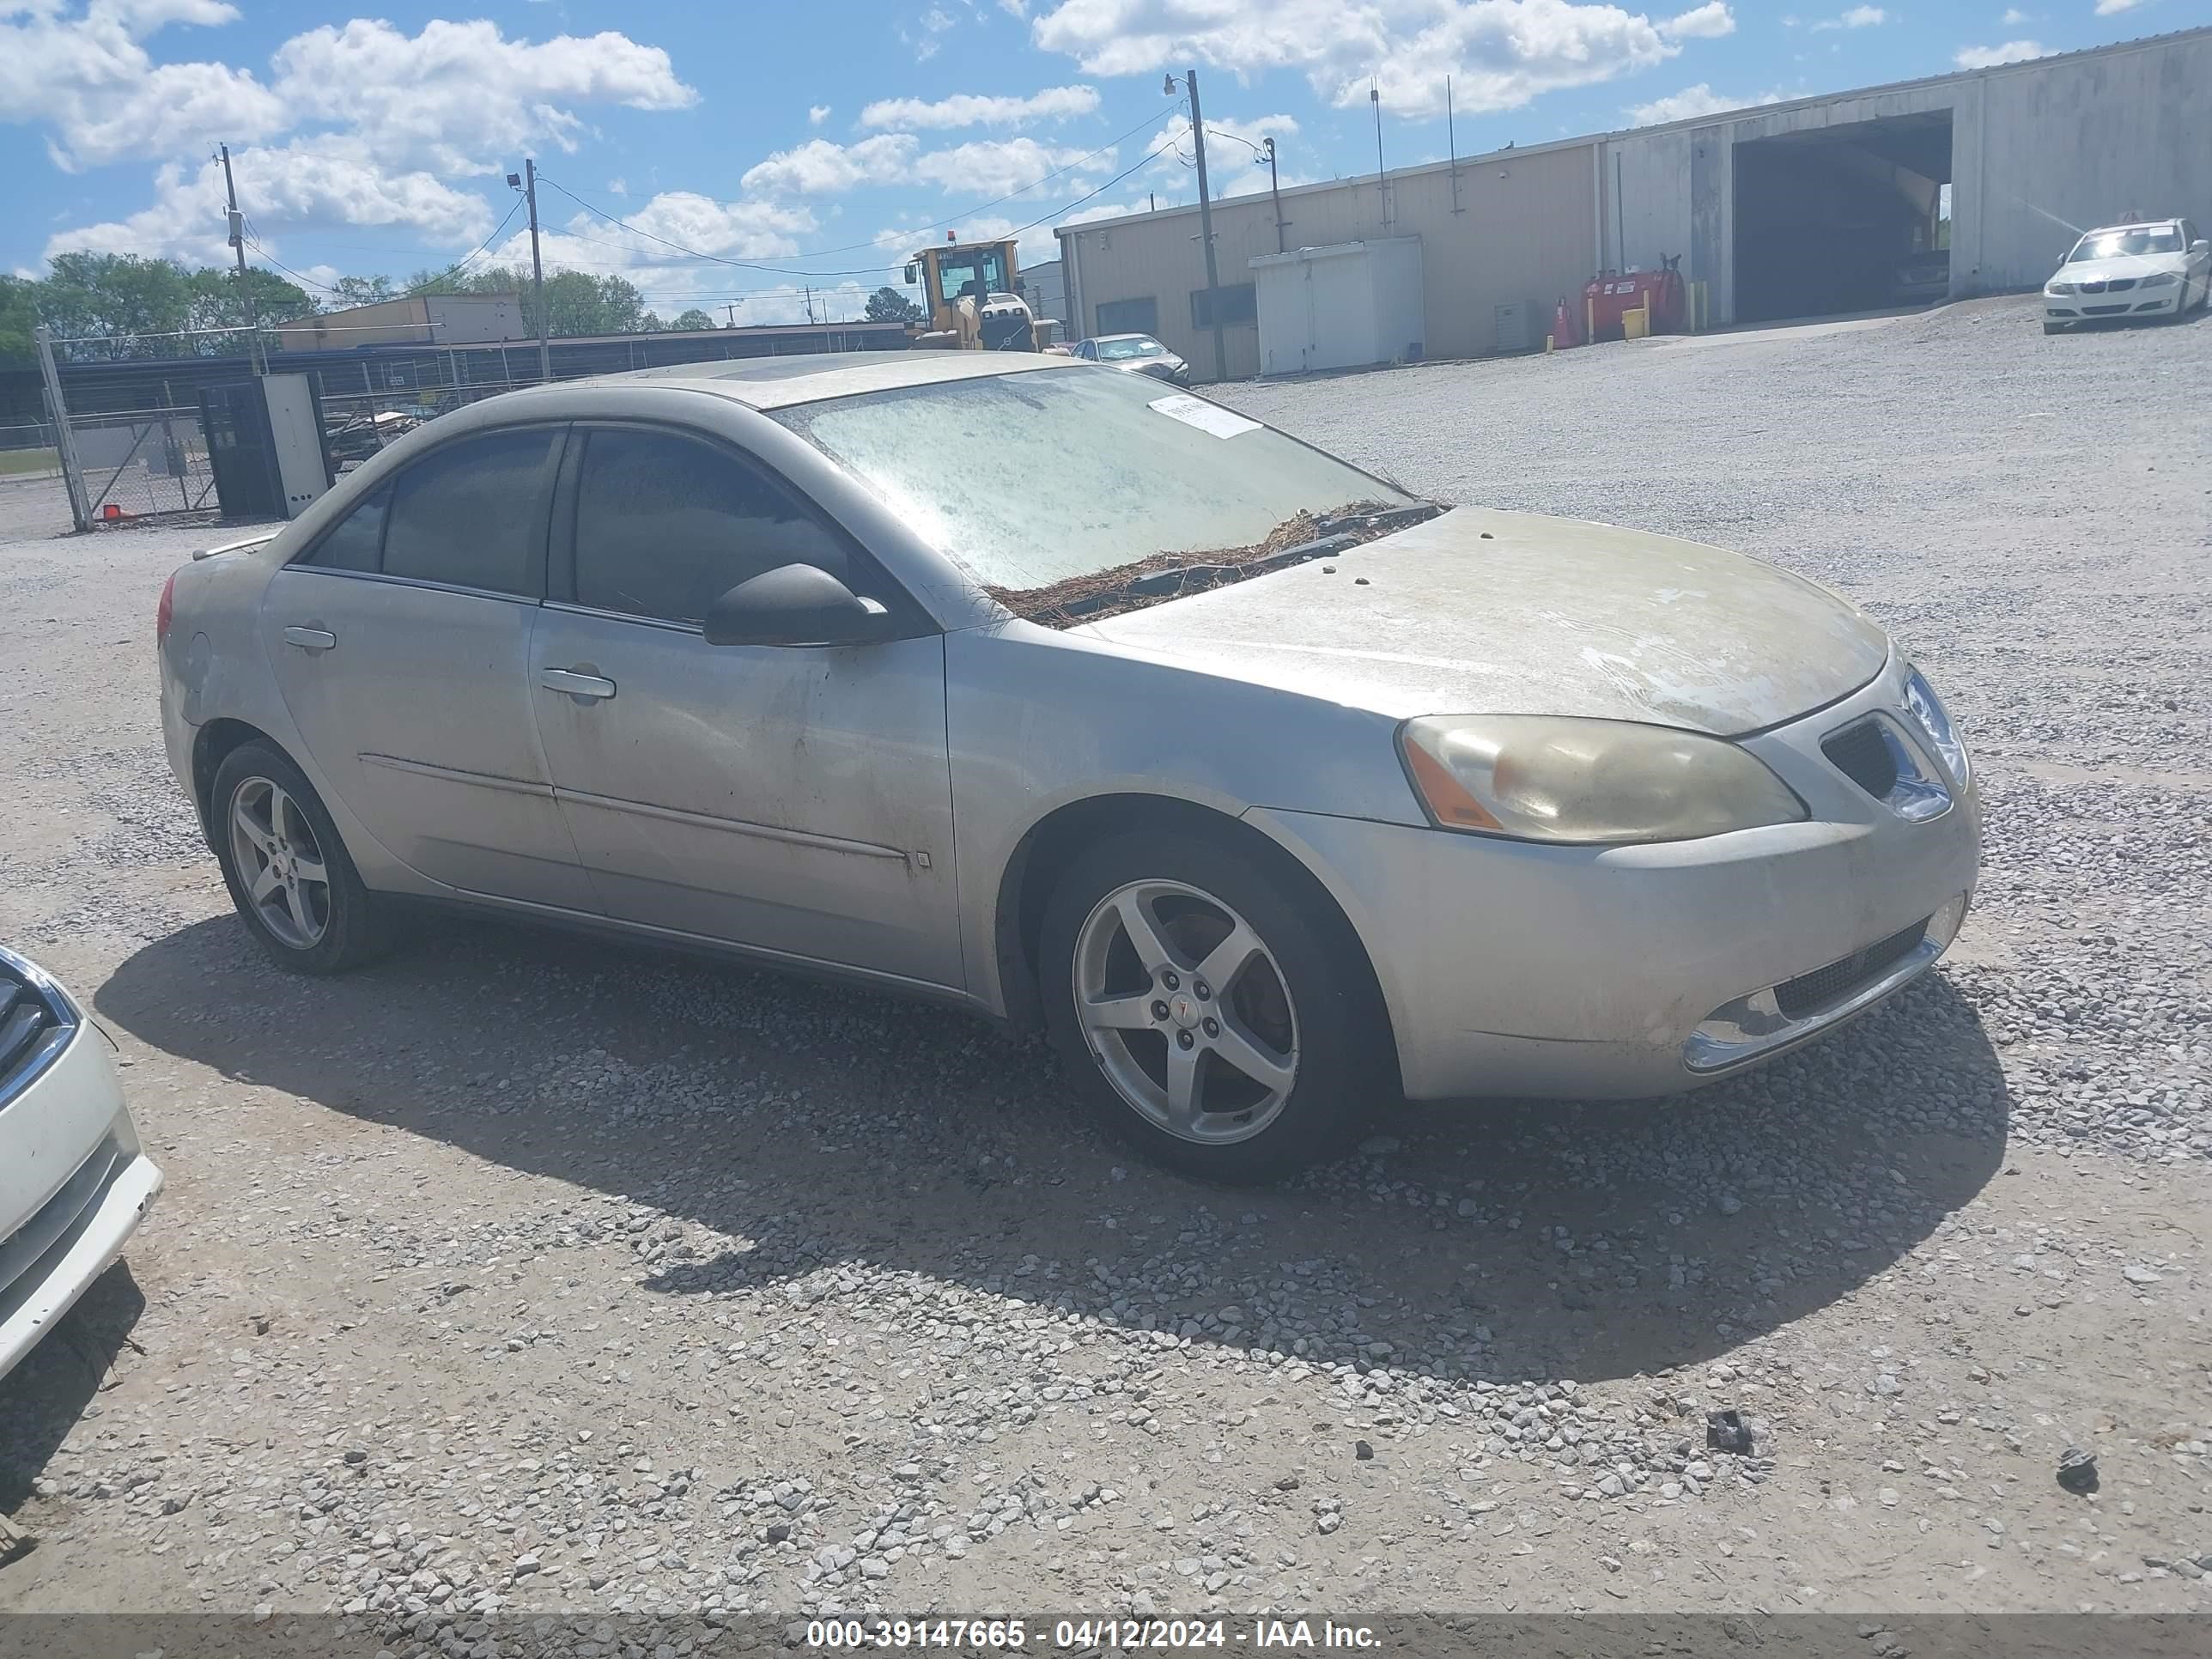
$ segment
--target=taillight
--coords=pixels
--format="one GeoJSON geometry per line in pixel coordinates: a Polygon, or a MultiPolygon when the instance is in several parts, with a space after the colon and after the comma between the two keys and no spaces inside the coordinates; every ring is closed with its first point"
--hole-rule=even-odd
{"type": "Polygon", "coordinates": [[[157,605],[156,620],[156,632],[157,649],[165,643],[172,625],[173,609],[173,592],[175,577],[173,574],[165,581],[157,605]]]}

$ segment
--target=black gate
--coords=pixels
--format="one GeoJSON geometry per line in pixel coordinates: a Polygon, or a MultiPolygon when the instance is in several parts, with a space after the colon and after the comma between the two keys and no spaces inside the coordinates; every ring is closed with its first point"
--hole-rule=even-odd
{"type": "Polygon", "coordinates": [[[213,384],[202,389],[200,399],[202,422],[220,510],[225,520],[281,520],[286,516],[284,495],[263,386],[258,380],[213,384]]]}

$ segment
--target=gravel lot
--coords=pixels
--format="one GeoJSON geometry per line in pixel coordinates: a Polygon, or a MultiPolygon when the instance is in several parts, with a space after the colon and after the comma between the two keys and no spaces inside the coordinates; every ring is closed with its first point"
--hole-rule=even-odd
{"type": "Polygon", "coordinates": [[[359,977],[305,984],[268,968],[241,933],[160,755],[149,650],[161,580],[204,531],[0,541],[0,933],[70,980],[121,1043],[132,1103],[171,1185],[126,1260],[0,1391],[0,1506],[40,1543],[0,1574],[0,1608],[341,1612],[398,1652],[473,1639],[489,1611],[543,1610],[579,1644],[622,1614],[663,1614],[701,1639],[734,1614],[836,1610],[2212,1611],[2212,1380],[2204,1240],[2212,1234],[2212,972],[2208,972],[2212,323],[2045,340],[2028,305],[1993,301],[1853,330],[1672,342],[1231,390],[1229,401],[1442,496],[1601,519],[1739,545],[1838,586],[1905,636],[1964,720],[1985,781],[1986,885],[1953,958],[1845,1037],[1670,1105],[1400,1112],[1352,1159],[1276,1192],[1224,1195],[1137,1166],[1079,1127],[1044,1057],[942,1014],[872,996],[485,926],[450,925],[359,977]],[[2095,1453],[2101,1487],[2082,1496],[2052,1478],[2068,1446],[2095,1453]],[[1708,1449],[1707,1411],[1747,1418],[1751,1454],[1708,1449]]]}

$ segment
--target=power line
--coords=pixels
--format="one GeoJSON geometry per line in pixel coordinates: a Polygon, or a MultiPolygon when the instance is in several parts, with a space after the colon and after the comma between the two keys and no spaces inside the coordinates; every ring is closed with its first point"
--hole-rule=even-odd
{"type": "MultiPolygon", "coordinates": [[[[518,200],[483,242],[444,270],[417,283],[384,296],[386,301],[415,297],[454,276],[491,247],[520,210],[521,204],[518,200]]],[[[297,281],[339,298],[347,297],[341,289],[300,273],[278,261],[251,234],[246,240],[267,263],[297,281]]]]}
{"type": "MultiPolygon", "coordinates": [[[[707,253],[629,223],[578,196],[556,180],[541,173],[539,179],[587,212],[607,222],[687,257],[732,267],[787,276],[872,276],[902,266],[903,259],[872,267],[805,270],[707,253]]],[[[1181,106],[1179,103],[1155,113],[1122,134],[1081,156],[996,198],[968,206],[946,218],[908,228],[904,234],[918,235],[956,223],[988,208],[1011,201],[1109,151],[1173,116],[1181,106]]],[[[806,251],[785,257],[801,259],[826,257],[879,246],[871,241],[827,249],[806,251]]],[[[1030,228],[1101,193],[1095,190],[1021,228],[1030,228]]],[[[1127,176],[1127,171],[1109,181],[1102,190],[1127,176]]],[[[601,239],[578,236],[579,240],[597,242],[601,239]]],[[[1161,152],[1155,150],[1145,159],[1150,161],[1161,152]]],[[[617,242],[601,245],[624,247],[617,242]]]]}

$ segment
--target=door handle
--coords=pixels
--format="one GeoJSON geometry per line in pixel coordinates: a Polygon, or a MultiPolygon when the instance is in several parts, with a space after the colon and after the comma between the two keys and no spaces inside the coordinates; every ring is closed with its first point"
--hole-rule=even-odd
{"type": "Polygon", "coordinates": [[[283,637],[288,644],[310,650],[325,650],[334,647],[337,641],[334,633],[323,629],[290,624],[283,629],[283,637]]]}
{"type": "Polygon", "coordinates": [[[612,680],[594,675],[549,667],[541,670],[541,684],[547,689],[566,694],[585,703],[613,698],[617,688],[612,680]]]}

